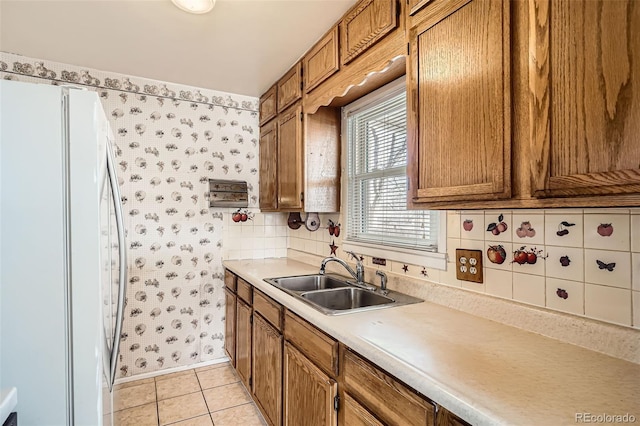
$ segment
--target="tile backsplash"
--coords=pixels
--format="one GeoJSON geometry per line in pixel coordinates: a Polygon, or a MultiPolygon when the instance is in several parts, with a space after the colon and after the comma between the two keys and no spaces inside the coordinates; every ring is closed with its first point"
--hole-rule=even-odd
{"type": "MultiPolygon", "coordinates": [[[[395,273],[536,306],[625,326],[640,328],[640,209],[540,209],[526,210],[447,211],[447,269],[443,271],[417,265],[388,261],[386,266],[374,265],[369,257],[363,256],[367,266],[395,273]],[[479,284],[456,279],[455,260],[455,248],[483,250],[484,283],[479,284]],[[488,255],[490,247],[495,251],[505,250],[506,258],[500,263],[500,256],[488,255]]],[[[328,218],[340,223],[340,214],[321,215],[323,227],[312,233],[303,227],[298,230],[289,230],[288,248],[321,256],[331,255],[331,244],[337,246],[336,256],[348,260],[341,248],[342,237],[329,236],[326,226],[328,218]]]]}

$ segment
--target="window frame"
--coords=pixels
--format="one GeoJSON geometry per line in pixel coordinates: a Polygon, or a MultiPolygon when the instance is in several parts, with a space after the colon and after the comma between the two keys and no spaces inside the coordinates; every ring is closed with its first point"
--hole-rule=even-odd
{"type": "Polygon", "coordinates": [[[438,211],[438,228],[437,251],[430,251],[354,241],[348,239],[348,220],[349,210],[348,195],[349,191],[348,160],[349,139],[348,124],[348,115],[366,108],[389,98],[399,91],[406,88],[406,80],[403,76],[351,103],[341,108],[341,164],[341,201],[343,216],[343,226],[345,236],[343,240],[343,250],[356,252],[364,255],[382,258],[393,261],[423,266],[446,271],[447,260],[446,241],[447,210],[438,211]]]}

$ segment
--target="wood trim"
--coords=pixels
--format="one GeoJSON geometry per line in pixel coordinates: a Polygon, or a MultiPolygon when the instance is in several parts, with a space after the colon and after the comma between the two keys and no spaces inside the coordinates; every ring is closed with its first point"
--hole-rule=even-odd
{"type": "Polygon", "coordinates": [[[409,17],[414,15],[429,3],[433,0],[407,0],[410,8],[408,12],[409,17]]]}
{"type": "Polygon", "coordinates": [[[235,367],[236,363],[236,295],[228,288],[224,288],[225,298],[225,338],[224,345],[225,351],[230,359],[231,365],[235,367]]]}
{"type": "Polygon", "coordinates": [[[529,0],[529,87],[530,91],[529,100],[529,107],[530,121],[529,125],[531,149],[530,154],[531,187],[534,194],[547,188],[550,172],[549,168],[551,144],[550,135],[550,40],[550,0],[529,0]]]}
{"type": "Polygon", "coordinates": [[[345,392],[343,395],[344,399],[342,408],[344,412],[345,424],[351,426],[384,426],[384,423],[380,422],[371,412],[364,407],[354,398],[350,394],[345,392]]]}
{"type": "Polygon", "coordinates": [[[585,196],[580,197],[572,196],[549,198],[529,198],[502,200],[480,200],[440,201],[429,199],[422,199],[420,204],[414,204],[412,207],[422,209],[445,210],[500,209],[530,209],[553,208],[591,208],[610,207],[614,206],[619,207],[640,207],[640,193],[625,195],[585,196]]]}
{"type": "Polygon", "coordinates": [[[332,75],[340,70],[339,52],[339,36],[338,25],[337,25],[328,33],[308,52],[303,59],[304,79],[305,84],[304,85],[306,93],[310,92],[332,75]],[[334,42],[334,50],[329,52],[331,56],[326,56],[324,57],[331,60],[322,74],[318,75],[314,80],[310,80],[310,63],[313,58],[322,53],[326,55],[327,49],[327,44],[334,42]]]}
{"type": "Polygon", "coordinates": [[[341,61],[342,65],[346,65],[398,26],[398,16],[396,10],[396,0],[361,0],[355,7],[348,12],[340,23],[341,43],[341,61]],[[376,7],[372,4],[384,2],[389,3],[391,20],[384,26],[375,29],[368,35],[360,40],[353,46],[349,46],[349,24],[355,20],[367,7],[376,7]]]}
{"type": "Polygon", "coordinates": [[[459,195],[467,197],[471,194],[493,194],[495,186],[491,183],[484,183],[482,184],[478,184],[440,188],[425,188],[417,190],[417,198],[426,197],[446,197],[459,195]]]}

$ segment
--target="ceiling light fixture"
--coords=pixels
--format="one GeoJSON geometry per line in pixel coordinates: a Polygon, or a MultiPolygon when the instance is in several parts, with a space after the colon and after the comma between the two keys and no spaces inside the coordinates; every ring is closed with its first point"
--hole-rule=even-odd
{"type": "Polygon", "coordinates": [[[212,10],[215,4],[216,0],[171,0],[173,4],[182,10],[190,13],[197,14],[202,14],[207,13],[212,10]]]}

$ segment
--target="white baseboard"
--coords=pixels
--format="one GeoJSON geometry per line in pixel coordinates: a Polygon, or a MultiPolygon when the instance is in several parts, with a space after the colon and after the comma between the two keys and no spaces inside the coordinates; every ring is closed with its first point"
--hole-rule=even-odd
{"type": "Polygon", "coordinates": [[[214,360],[206,361],[194,364],[165,369],[155,371],[136,375],[128,377],[116,379],[114,384],[120,384],[143,379],[150,378],[158,376],[182,371],[209,366],[230,361],[228,357],[223,357],[214,360]]]}

